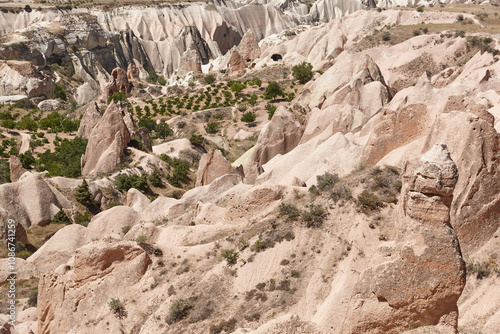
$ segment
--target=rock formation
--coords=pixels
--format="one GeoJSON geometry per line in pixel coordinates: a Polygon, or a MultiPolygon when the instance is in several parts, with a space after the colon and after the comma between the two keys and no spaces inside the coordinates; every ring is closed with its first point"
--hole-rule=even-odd
{"type": "Polygon", "coordinates": [[[137,212],[141,212],[145,210],[146,208],[151,202],[145,195],[136,189],[132,188],[128,190],[127,195],[127,205],[137,212]]]}
{"type": "Polygon", "coordinates": [[[129,81],[136,79],[138,79],[140,74],[138,67],[134,64],[132,63],[128,65],[127,72],[127,77],[129,81]]]}
{"type": "Polygon", "coordinates": [[[102,115],[98,106],[96,102],[92,102],[86,109],[80,122],[80,126],[76,135],[83,138],[88,139],[93,129],[99,121],[101,119],[102,115]]]}
{"type": "Polygon", "coordinates": [[[130,93],[130,85],[127,76],[127,72],[121,68],[117,67],[111,72],[111,76],[110,80],[106,86],[105,93],[105,99],[112,96],[115,93],[121,92],[130,93]]]}
{"type": "Polygon", "coordinates": [[[200,161],[196,179],[196,186],[201,186],[209,184],[213,181],[221,176],[228,174],[239,174],[237,170],[231,166],[231,164],[225,159],[220,150],[213,150],[202,156],[200,161]]]}
{"type": "Polygon", "coordinates": [[[27,172],[27,170],[23,167],[21,162],[19,158],[15,156],[11,156],[9,160],[10,174],[10,178],[11,182],[16,182],[23,174],[27,172]]]}
{"type": "Polygon", "coordinates": [[[91,132],[85,154],[82,157],[82,175],[95,175],[108,172],[112,170],[118,166],[130,140],[130,133],[125,123],[124,119],[125,113],[128,113],[126,104],[120,103],[117,104],[111,103],[101,119],[97,123],[91,132]]]}
{"type": "Polygon", "coordinates": [[[450,225],[450,207],[453,191],[458,179],[458,169],[451,159],[446,144],[437,143],[415,164],[406,164],[402,197],[403,203],[399,218],[397,236],[394,243],[380,248],[372,261],[371,267],[363,272],[354,289],[342,330],[343,333],[377,333],[398,332],[411,328],[429,325],[434,325],[452,332],[457,330],[458,312],[457,303],[465,284],[465,264],[462,258],[457,237],[450,225]]]}
{"type": "Polygon", "coordinates": [[[285,107],[279,107],[276,111],[271,121],[267,126],[260,134],[256,143],[255,148],[251,156],[247,161],[244,167],[245,175],[248,179],[256,177],[261,166],[266,163],[278,154],[283,154],[287,153],[297,146],[305,129],[285,107]]]}

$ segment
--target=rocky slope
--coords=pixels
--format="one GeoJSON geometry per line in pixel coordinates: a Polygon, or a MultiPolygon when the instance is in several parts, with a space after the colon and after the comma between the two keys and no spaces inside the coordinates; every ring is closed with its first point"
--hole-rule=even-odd
{"type": "MultiPolygon", "coordinates": [[[[10,328],[2,315],[3,332],[26,334],[119,332],[136,333],[496,333],[500,322],[499,284],[498,155],[499,58],[497,44],[496,23],[483,22],[488,28],[482,31],[475,16],[443,10],[362,10],[359,2],[318,1],[310,5],[286,1],[221,2],[164,7],[77,8],[63,15],[49,9],[19,15],[3,14],[4,51],[26,28],[35,51],[23,57],[35,67],[35,54],[42,53],[44,62],[58,55],[69,61],[90,89],[92,101],[84,109],[77,136],[89,140],[80,164],[93,202],[84,207],[77,193],[82,181],[23,170],[19,160],[11,158],[11,179],[18,181],[0,185],[0,217],[13,217],[19,224],[19,241],[28,246],[38,229],[53,226],[58,212],[66,212],[70,225],[62,226],[24,261],[19,261],[19,275],[24,283],[38,285],[36,308],[24,297],[16,328],[10,328]],[[211,108],[208,101],[201,111],[184,109],[154,117],[154,123],[172,131],[151,141],[149,130],[139,129],[140,112],[173,96],[188,101],[221,90],[230,80],[253,81],[234,94],[237,105],[211,108]],[[214,75],[212,86],[182,88],[147,84],[145,70],[153,70],[173,81],[184,80],[203,68],[214,75]],[[305,85],[294,83],[291,67],[307,60],[316,72],[305,85]],[[286,98],[262,99],[262,92],[276,79],[286,91],[286,98]],[[93,213],[89,224],[75,224],[82,212],[93,213]],[[107,98],[121,91],[131,105],[107,98]],[[238,95],[261,97],[254,104],[237,99],[238,95]],[[239,121],[249,109],[256,114],[253,121],[239,121]],[[169,175],[154,182],[153,174],[169,175]],[[268,115],[267,105],[275,106],[274,114],[268,115]],[[59,40],[51,29],[62,29],[59,40]]],[[[0,279],[6,280],[5,266],[1,266],[0,279]]]]}

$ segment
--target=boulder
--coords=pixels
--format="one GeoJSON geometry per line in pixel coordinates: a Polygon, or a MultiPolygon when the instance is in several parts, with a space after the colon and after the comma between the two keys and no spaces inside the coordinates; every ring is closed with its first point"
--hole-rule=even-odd
{"type": "Polygon", "coordinates": [[[127,77],[127,73],[124,69],[117,67],[112,71],[110,80],[106,86],[105,91],[105,99],[111,96],[115,93],[121,92],[130,93],[130,85],[127,77]]]}
{"type": "Polygon", "coordinates": [[[0,96],[15,95],[26,95],[30,97],[44,96],[48,98],[52,97],[54,90],[54,83],[51,78],[48,77],[39,72],[37,68],[28,62],[17,62],[8,64],[3,62],[0,66],[0,78],[2,78],[0,86],[0,96]]]}
{"type": "Polygon", "coordinates": [[[128,190],[127,195],[127,206],[130,207],[137,212],[141,212],[144,211],[151,202],[146,195],[145,195],[136,189],[132,188],[128,190]]]}
{"type": "Polygon", "coordinates": [[[457,302],[465,285],[465,266],[456,234],[450,224],[450,205],[454,188],[458,178],[458,168],[452,160],[445,144],[438,143],[418,161],[412,161],[406,164],[403,179],[402,204],[398,219],[396,240],[380,248],[371,260],[372,265],[362,273],[353,291],[346,317],[343,324],[342,333],[376,333],[399,332],[412,328],[431,325],[448,332],[456,332],[458,325],[458,311],[457,302]]]}
{"type": "Polygon", "coordinates": [[[86,243],[85,237],[86,229],[84,226],[77,224],[71,224],[59,230],[41,247],[27,259],[28,262],[33,264],[40,272],[53,271],[62,264],[66,263],[73,255],[74,251],[82,246],[86,243]]]}
{"type": "Polygon", "coordinates": [[[25,174],[27,175],[14,183],[4,184],[0,185],[0,207],[10,213],[10,218],[21,224],[26,228],[28,228],[33,225],[47,225],[53,219],[54,215],[64,208],[71,209],[71,204],[69,200],[56,189],[52,187],[38,174],[25,174]]]}
{"type": "Polygon", "coordinates": [[[37,106],[39,110],[45,112],[50,112],[55,111],[62,108],[62,104],[59,100],[51,99],[46,99],[48,100],[41,101],[37,106]]]}
{"type": "Polygon", "coordinates": [[[221,176],[228,174],[239,174],[237,170],[225,159],[220,150],[211,150],[206,154],[202,156],[199,163],[199,167],[197,173],[196,186],[201,186],[209,184],[213,181],[221,176]]]}
{"type": "Polygon", "coordinates": [[[140,221],[140,215],[133,208],[126,206],[115,206],[94,216],[88,226],[87,237],[88,242],[95,240],[100,240],[108,238],[118,240],[122,239],[123,233],[123,228],[127,226],[131,227],[140,221]]]}
{"type": "Polygon", "coordinates": [[[83,138],[88,139],[93,129],[102,117],[100,110],[96,102],[92,102],[86,109],[80,122],[80,126],[76,135],[83,138]]]}
{"type": "Polygon", "coordinates": [[[123,155],[130,140],[130,133],[124,120],[124,116],[128,113],[127,105],[123,103],[115,104],[111,103],[101,119],[97,123],[91,132],[85,154],[82,157],[82,175],[95,175],[99,173],[106,173],[116,168],[120,162],[123,155]]]}
{"type": "Polygon", "coordinates": [[[128,65],[127,72],[127,77],[129,81],[132,80],[139,78],[140,72],[138,68],[135,64],[132,63],[128,65]]]}
{"type": "Polygon", "coordinates": [[[16,156],[11,156],[9,160],[10,174],[10,178],[11,182],[16,182],[23,174],[27,172],[27,170],[23,167],[21,162],[19,158],[16,156]]]}

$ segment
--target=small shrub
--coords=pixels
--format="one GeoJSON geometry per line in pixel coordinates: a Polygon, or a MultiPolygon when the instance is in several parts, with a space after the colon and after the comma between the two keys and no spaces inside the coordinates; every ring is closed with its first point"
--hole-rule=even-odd
{"type": "Polygon", "coordinates": [[[241,121],[243,122],[250,123],[254,122],[256,118],[256,114],[253,112],[247,112],[242,116],[241,121]]]}
{"type": "Polygon", "coordinates": [[[422,6],[418,7],[417,7],[416,11],[421,13],[422,12],[424,11],[424,7],[422,6]]]}
{"type": "Polygon", "coordinates": [[[414,30],[413,33],[414,36],[418,36],[421,35],[421,31],[417,29],[418,30],[414,30]]]}
{"type": "Polygon", "coordinates": [[[108,303],[108,305],[110,309],[114,314],[117,318],[121,319],[127,316],[126,315],[126,314],[124,306],[120,300],[121,299],[116,298],[112,298],[108,303]]]}
{"type": "Polygon", "coordinates": [[[226,261],[228,266],[230,267],[236,264],[239,255],[238,252],[233,249],[228,249],[224,251],[223,251],[221,255],[226,261]]]}
{"type": "Polygon", "coordinates": [[[267,247],[265,243],[260,239],[259,238],[252,246],[252,250],[259,252],[265,250],[267,247]]]}
{"type": "Polygon", "coordinates": [[[142,234],[137,237],[135,241],[138,243],[147,243],[148,241],[148,237],[146,235],[142,234]]]}
{"type": "Polygon", "coordinates": [[[204,127],[206,132],[210,134],[214,134],[218,133],[219,129],[219,124],[217,122],[213,121],[212,122],[208,122],[206,126],[204,127]]]}
{"type": "Polygon", "coordinates": [[[214,74],[209,74],[204,77],[204,79],[205,83],[210,85],[211,84],[216,82],[216,78],[214,74]]]}
{"type": "Polygon", "coordinates": [[[295,206],[291,204],[281,203],[279,207],[279,216],[281,217],[286,216],[287,220],[291,220],[292,221],[297,220],[300,216],[300,210],[295,206]]]}
{"type": "Polygon", "coordinates": [[[383,204],[380,200],[375,194],[365,191],[362,192],[362,193],[358,195],[356,204],[360,207],[362,212],[366,213],[371,212],[377,210],[383,206],[383,204]]]}
{"type": "Polygon", "coordinates": [[[125,235],[126,234],[130,231],[131,227],[130,225],[127,225],[122,227],[122,233],[125,235]]]}
{"type": "Polygon", "coordinates": [[[162,76],[158,76],[157,81],[159,82],[157,83],[163,86],[167,83],[166,79],[162,76]]]}
{"type": "Polygon", "coordinates": [[[190,143],[194,146],[202,147],[204,143],[204,137],[202,135],[198,135],[194,134],[190,137],[190,143]]]}
{"type": "Polygon", "coordinates": [[[324,191],[333,188],[333,187],[339,180],[338,174],[332,174],[328,172],[325,173],[325,174],[317,176],[317,187],[320,191],[324,191]]]}
{"type": "Polygon", "coordinates": [[[311,204],[305,207],[309,209],[310,210],[303,210],[301,213],[301,217],[303,221],[304,222],[305,222],[307,227],[321,227],[323,223],[324,220],[328,214],[328,211],[323,207],[324,206],[311,204]]]}
{"type": "Polygon", "coordinates": [[[57,224],[71,224],[71,221],[64,211],[61,209],[53,218],[52,223],[57,224]]]}
{"type": "Polygon", "coordinates": [[[172,324],[185,318],[189,315],[190,310],[193,308],[193,304],[190,300],[181,298],[174,301],[170,308],[169,316],[165,319],[168,324],[172,324]]]}
{"type": "Polygon", "coordinates": [[[384,32],[382,36],[383,41],[389,41],[391,38],[391,36],[389,32],[384,32]]]}
{"type": "Polygon", "coordinates": [[[177,127],[180,128],[184,128],[187,124],[186,122],[182,121],[178,122],[177,123],[177,127]]]}

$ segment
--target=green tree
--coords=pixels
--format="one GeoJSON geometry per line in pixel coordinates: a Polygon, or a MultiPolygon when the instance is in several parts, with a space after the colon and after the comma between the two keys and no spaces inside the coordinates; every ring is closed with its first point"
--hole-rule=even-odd
{"type": "Polygon", "coordinates": [[[23,167],[27,169],[31,169],[33,164],[35,163],[35,159],[34,157],[30,151],[26,151],[26,152],[19,155],[19,158],[23,167]]]}
{"type": "Polygon", "coordinates": [[[312,64],[311,64],[307,62],[303,62],[299,64],[292,67],[292,74],[296,80],[297,79],[302,84],[304,84],[312,79],[313,75],[312,68],[313,68],[312,64]]]}
{"type": "Polygon", "coordinates": [[[58,98],[62,100],[67,100],[67,96],[65,88],[63,85],[56,83],[55,84],[53,96],[53,97],[57,99],[58,98]]]}
{"type": "Polygon", "coordinates": [[[155,121],[148,117],[144,117],[139,120],[138,125],[140,127],[148,129],[151,132],[156,130],[156,127],[157,125],[155,121]]]}
{"type": "Polygon", "coordinates": [[[88,184],[85,179],[83,179],[82,184],[75,189],[74,195],[76,200],[85,206],[88,207],[92,204],[93,197],[89,190],[89,188],[88,184]]]}
{"type": "Polygon", "coordinates": [[[62,209],[53,217],[52,222],[52,223],[57,224],[71,224],[71,221],[64,211],[62,209]]]}
{"type": "Polygon", "coordinates": [[[64,132],[70,133],[78,130],[80,124],[79,120],[74,121],[70,119],[65,119],[62,121],[62,125],[64,132]]]}
{"type": "Polygon", "coordinates": [[[169,124],[163,121],[156,125],[155,131],[158,137],[164,139],[168,137],[173,135],[173,131],[170,127],[169,124]]]}
{"type": "Polygon", "coordinates": [[[63,139],[61,142],[54,140],[54,144],[59,143],[54,152],[47,150],[43,153],[39,155],[39,157],[35,163],[35,167],[38,172],[47,170],[50,176],[56,176],[77,177],[81,175],[81,157],[85,152],[87,144],[87,140],[76,136],[74,140],[63,139]]]}
{"type": "Polygon", "coordinates": [[[17,123],[17,127],[20,129],[27,130],[31,132],[34,132],[38,130],[38,123],[34,120],[28,115],[26,115],[21,118],[21,120],[17,123]]]}
{"type": "Polygon", "coordinates": [[[210,134],[216,134],[219,130],[219,124],[217,122],[213,121],[212,122],[208,122],[206,126],[205,127],[206,132],[210,134]]]}
{"type": "Polygon", "coordinates": [[[267,99],[274,99],[279,96],[285,97],[284,96],[285,94],[283,90],[276,81],[271,81],[266,88],[266,89],[264,93],[264,98],[267,99]]]}

